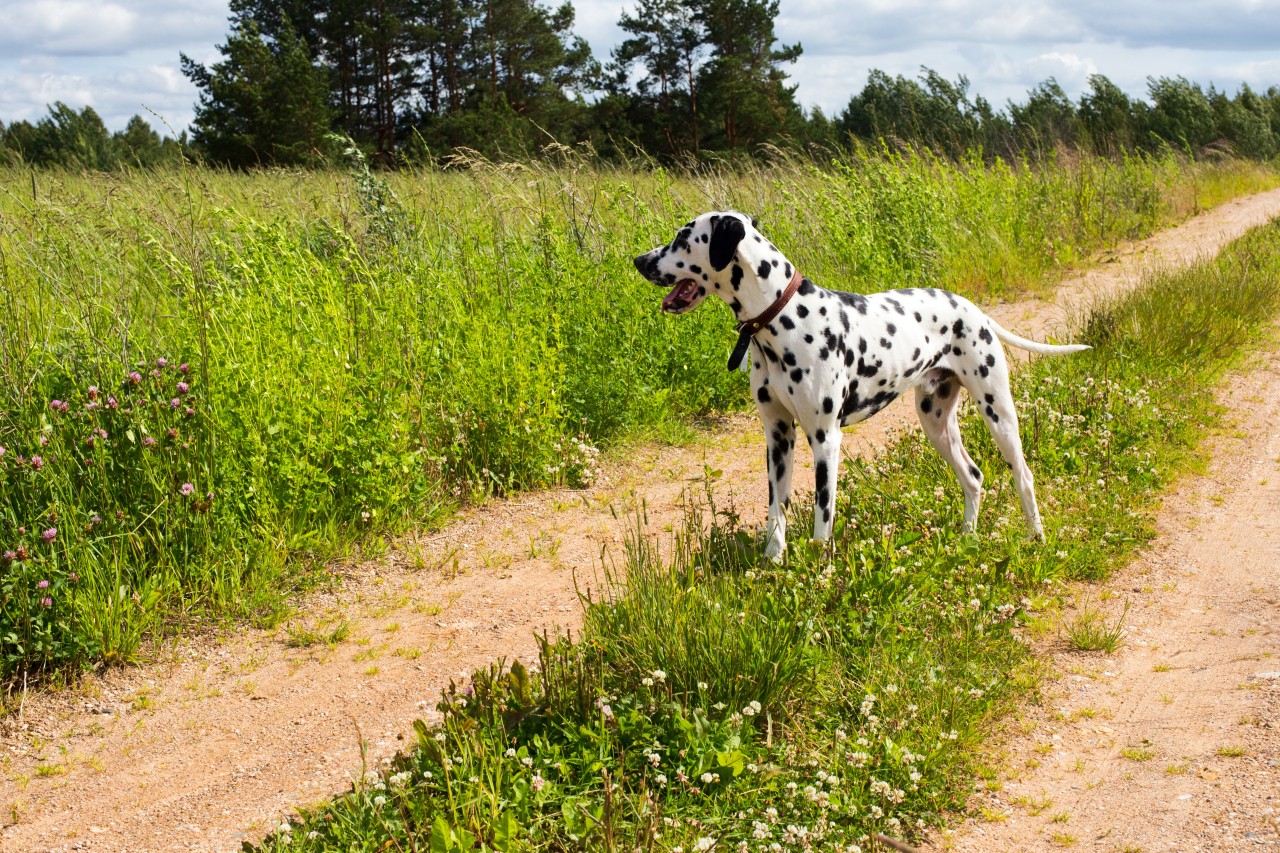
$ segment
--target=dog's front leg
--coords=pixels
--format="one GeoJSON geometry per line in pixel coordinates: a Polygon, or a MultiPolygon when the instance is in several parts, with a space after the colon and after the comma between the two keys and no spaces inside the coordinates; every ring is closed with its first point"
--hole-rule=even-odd
{"type": "Polygon", "coordinates": [[[833,420],[807,431],[814,458],[815,476],[814,539],[824,543],[830,538],[834,517],[842,435],[839,423],[833,420]]]}
{"type": "Polygon", "coordinates": [[[774,403],[758,405],[758,410],[767,436],[767,463],[769,486],[769,507],[766,528],[765,556],[772,560],[779,561],[786,549],[786,512],[790,504],[793,453],[795,440],[795,430],[792,414],[780,405],[774,403]]]}

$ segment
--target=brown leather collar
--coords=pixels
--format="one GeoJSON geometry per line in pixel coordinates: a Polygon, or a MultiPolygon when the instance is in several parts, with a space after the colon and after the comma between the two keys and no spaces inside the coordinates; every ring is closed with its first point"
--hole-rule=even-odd
{"type": "Polygon", "coordinates": [[[780,296],[763,312],[754,318],[740,322],[737,327],[739,335],[738,341],[729,358],[728,367],[730,371],[737,369],[744,355],[750,340],[758,331],[768,325],[785,307],[797,291],[804,277],[795,267],[791,280],[780,296]]]}

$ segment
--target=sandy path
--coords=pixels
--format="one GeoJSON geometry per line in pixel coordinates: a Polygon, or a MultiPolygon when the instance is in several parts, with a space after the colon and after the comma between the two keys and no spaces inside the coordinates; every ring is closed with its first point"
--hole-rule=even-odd
{"type": "MultiPolygon", "coordinates": [[[[588,490],[542,492],[472,510],[441,533],[402,543],[387,557],[355,568],[340,591],[305,601],[292,625],[322,629],[348,624],[347,638],[335,646],[291,647],[288,632],[245,630],[180,642],[149,665],[90,678],[73,691],[28,696],[21,717],[3,720],[0,851],[87,850],[97,851],[238,850],[241,840],[259,837],[291,809],[327,798],[361,771],[361,737],[372,764],[397,751],[414,718],[427,715],[442,686],[501,656],[530,658],[535,631],[579,622],[575,581],[587,587],[603,552],[617,553],[629,519],[643,503],[651,531],[659,532],[680,521],[680,494],[703,477],[704,465],[724,472],[716,490],[719,501],[734,500],[748,519],[762,519],[765,494],[762,441],[753,417],[726,418],[700,444],[686,448],[635,448],[608,462],[596,486],[588,490]]],[[[1062,285],[1057,303],[1032,301],[999,306],[991,313],[1021,334],[1051,331],[1092,293],[1123,289],[1150,264],[1174,264],[1215,252],[1225,242],[1280,213],[1280,190],[1228,203],[1171,230],[1113,253],[1112,261],[1062,285]]],[[[885,429],[914,419],[901,403],[846,436],[845,448],[854,454],[882,441],[885,429]]],[[[801,471],[797,487],[811,488],[811,474],[801,471]]]]}
{"type": "Polygon", "coordinates": [[[1280,399],[1280,351],[1272,351],[1252,370],[1233,379],[1220,397],[1235,419],[1207,448],[1212,460],[1207,474],[1185,479],[1167,499],[1153,546],[1101,588],[1080,587],[1075,597],[1116,617],[1127,600],[1127,641],[1113,656],[1068,651],[1060,640],[1051,651],[1058,676],[1045,685],[1043,700],[1009,723],[1001,778],[974,793],[968,820],[939,839],[938,849],[1021,852],[1074,848],[1101,851],[1231,851],[1280,846],[1280,399]],[[1106,603],[1099,603],[1104,590],[1117,594],[1106,603]]]}

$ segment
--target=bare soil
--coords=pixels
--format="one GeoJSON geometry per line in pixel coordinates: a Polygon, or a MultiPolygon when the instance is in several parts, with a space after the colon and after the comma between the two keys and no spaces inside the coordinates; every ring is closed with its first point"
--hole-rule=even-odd
{"type": "MultiPolygon", "coordinates": [[[[498,658],[530,660],[536,651],[535,631],[577,628],[581,617],[579,592],[595,588],[602,555],[615,554],[641,514],[653,533],[679,524],[684,490],[701,486],[706,469],[718,470],[717,500],[733,502],[750,522],[763,520],[766,495],[763,440],[754,416],[725,417],[690,447],[635,446],[610,456],[593,488],[532,493],[469,510],[441,532],[407,538],[382,557],[351,569],[340,589],[299,602],[297,616],[277,631],[238,630],[173,642],[143,666],[94,674],[72,689],[27,695],[19,713],[0,721],[0,851],[231,851],[273,829],[291,810],[327,799],[406,744],[413,718],[431,718],[440,689],[498,658]],[[346,625],[345,638],[331,645],[316,638],[346,625]]],[[[1203,683],[1186,682],[1174,703],[1136,704],[1132,713],[1182,731],[1201,725],[1227,696],[1271,695],[1257,719],[1275,722],[1275,679],[1255,674],[1280,665],[1220,664],[1275,645],[1274,620],[1264,624],[1256,602],[1275,598],[1276,578],[1257,567],[1280,563],[1276,542],[1247,525],[1280,518],[1276,505],[1225,494],[1217,512],[1237,515],[1231,544],[1207,527],[1181,533],[1176,546],[1186,552],[1204,536],[1196,557],[1170,550],[1169,562],[1185,572],[1190,561],[1225,556],[1223,567],[1199,566],[1192,578],[1207,585],[1192,605],[1176,606],[1175,635],[1202,664],[1172,654],[1181,645],[1163,639],[1151,653],[1176,668],[1147,678],[1129,677],[1135,694],[1183,666],[1202,666],[1203,683]],[[1250,665],[1258,689],[1236,690],[1250,665]]],[[[1145,268],[1213,254],[1227,241],[1280,214],[1280,190],[1227,203],[1148,240],[1123,247],[1055,291],[1053,301],[1029,300],[990,308],[1001,324],[1030,337],[1054,333],[1093,298],[1132,286],[1145,268]]],[[[1263,724],[1233,727],[1221,745],[1242,745],[1248,754],[1198,762],[1186,777],[1222,790],[1238,777],[1252,779],[1267,743],[1263,724]]],[[[884,442],[886,432],[915,420],[908,404],[897,404],[846,435],[845,452],[858,455],[884,442]]],[[[1230,403],[1242,419],[1267,410],[1280,369],[1273,366],[1247,380],[1263,383],[1230,403]]],[[[1135,814],[1157,814],[1143,786],[1124,783],[1135,814]]],[[[1183,750],[1153,721],[1146,736],[1161,750],[1183,750]]],[[[963,828],[957,846],[992,836],[988,825],[963,828]]],[[[797,488],[811,488],[811,460],[801,451],[797,488]]],[[[1116,698],[1108,697],[1111,728],[1130,711],[1116,698]]],[[[1101,675],[1086,681],[1104,691],[1120,676],[1101,675]]],[[[1183,531],[1191,519],[1173,514],[1164,523],[1183,531]]],[[[1135,621],[1153,593],[1143,593],[1129,617],[1135,621]]],[[[1031,849],[1018,843],[964,849],[1031,849]]],[[[1143,772],[1166,762],[1162,758],[1133,766],[1143,772]]],[[[1151,610],[1149,631],[1159,628],[1159,610],[1151,610]]],[[[1115,808],[1119,785],[1102,801],[1115,808]]],[[[1259,468],[1241,486],[1268,476],[1259,468]]],[[[1147,648],[1131,640],[1124,654],[1147,648]]],[[[1275,434],[1266,459],[1276,459],[1275,434]]]]}

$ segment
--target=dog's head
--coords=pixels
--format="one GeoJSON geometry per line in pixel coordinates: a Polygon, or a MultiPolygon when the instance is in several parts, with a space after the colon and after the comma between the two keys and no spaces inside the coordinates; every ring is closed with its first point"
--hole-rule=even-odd
{"type": "Polygon", "coordinates": [[[663,311],[674,314],[686,313],[698,305],[711,293],[717,291],[728,299],[725,288],[731,286],[735,291],[742,276],[741,266],[734,272],[727,271],[747,234],[755,234],[755,220],[742,213],[729,211],[705,213],[682,227],[670,243],[656,248],[634,259],[635,266],[642,276],[654,284],[670,289],[662,303],[663,311]]]}

